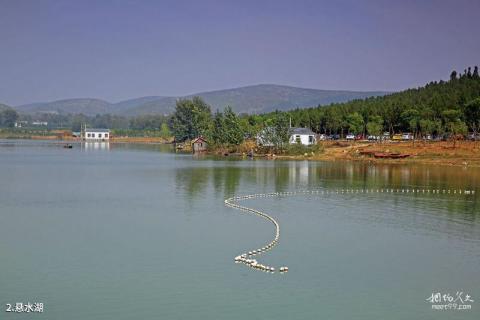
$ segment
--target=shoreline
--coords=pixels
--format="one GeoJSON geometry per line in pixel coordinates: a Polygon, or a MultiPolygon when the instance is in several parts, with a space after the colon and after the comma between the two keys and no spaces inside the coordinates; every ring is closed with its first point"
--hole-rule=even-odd
{"type": "MultiPolygon", "coordinates": [[[[379,143],[362,141],[355,142],[337,141],[326,141],[318,143],[323,151],[320,152],[312,152],[301,155],[276,154],[268,153],[254,153],[253,158],[260,158],[270,160],[323,161],[343,161],[362,162],[376,164],[418,164],[447,166],[476,167],[480,167],[480,142],[468,141],[457,141],[454,148],[452,141],[438,141],[432,142],[416,141],[414,146],[411,141],[403,142],[395,142],[391,141],[379,143]],[[378,158],[384,154],[388,155],[391,154],[399,156],[401,158],[378,158]]],[[[204,153],[207,155],[211,155],[225,158],[219,150],[214,150],[204,153]]],[[[228,156],[247,157],[246,153],[227,154],[228,156]]]]}
{"type": "MultiPolygon", "coordinates": [[[[323,141],[318,144],[322,147],[322,152],[308,153],[301,155],[278,154],[259,152],[256,148],[253,159],[309,161],[348,161],[384,164],[422,164],[447,166],[480,167],[480,141],[457,141],[454,148],[452,141],[437,141],[433,142],[415,141],[415,145],[410,142],[394,142],[390,141],[380,143],[361,141],[356,142],[336,141],[323,141]],[[374,153],[393,153],[400,154],[407,154],[408,157],[397,159],[383,159],[374,157],[374,153]]],[[[164,144],[173,146],[172,140],[158,137],[119,137],[111,139],[108,143],[119,144],[147,144],[155,145],[164,144]]],[[[52,136],[33,136],[31,137],[0,137],[6,140],[16,140],[55,141],[61,143],[82,143],[78,138],[62,139],[52,136]]],[[[229,153],[224,154],[220,149],[200,153],[205,156],[247,158],[247,154],[243,152],[229,153]]],[[[191,150],[179,150],[180,153],[191,154],[191,150]]]]}
{"type": "Polygon", "coordinates": [[[416,141],[414,146],[411,142],[389,142],[380,143],[364,142],[338,143],[330,142],[324,143],[324,152],[318,154],[310,155],[291,156],[287,155],[279,155],[275,158],[283,159],[302,160],[346,161],[358,161],[371,163],[388,164],[424,164],[448,166],[480,167],[480,142],[468,141],[457,141],[455,147],[453,147],[453,142],[449,141],[428,142],[416,141]],[[393,153],[407,156],[404,158],[390,159],[374,157],[376,153],[381,154],[388,154],[393,153]]]}

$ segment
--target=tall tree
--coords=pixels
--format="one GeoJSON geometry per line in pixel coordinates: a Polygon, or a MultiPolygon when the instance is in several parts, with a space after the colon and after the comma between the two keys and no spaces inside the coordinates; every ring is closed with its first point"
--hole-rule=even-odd
{"type": "Polygon", "coordinates": [[[163,138],[167,138],[171,137],[171,132],[166,122],[165,122],[161,124],[160,132],[160,136],[163,138]]]}
{"type": "Polygon", "coordinates": [[[358,134],[363,132],[364,128],[364,121],[362,117],[358,112],[355,112],[346,116],[346,118],[350,133],[354,134],[358,134]]]}
{"type": "Polygon", "coordinates": [[[420,118],[420,112],[415,109],[408,109],[403,112],[402,112],[401,116],[402,120],[406,123],[407,126],[411,131],[413,135],[412,144],[414,145],[418,130],[420,118]]]}
{"type": "Polygon", "coordinates": [[[476,136],[480,130],[480,97],[475,99],[468,103],[465,107],[465,117],[467,121],[467,125],[471,128],[475,135],[476,136]]]}
{"type": "Polygon", "coordinates": [[[478,79],[480,78],[478,68],[478,66],[475,66],[474,69],[473,73],[473,77],[474,79],[478,79]]]}
{"type": "Polygon", "coordinates": [[[369,134],[378,137],[380,136],[383,130],[383,120],[381,116],[375,115],[373,116],[371,116],[367,124],[367,130],[369,134]]]}
{"type": "Polygon", "coordinates": [[[325,119],[325,125],[330,134],[335,133],[337,133],[341,125],[341,117],[339,113],[338,108],[332,107],[328,107],[325,111],[324,115],[325,119]]]}
{"type": "Polygon", "coordinates": [[[211,132],[211,138],[214,144],[221,145],[225,143],[226,143],[226,138],[224,132],[225,125],[224,122],[224,117],[223,113],[218,110],[215,113],[213,118],[213,122],[211,132]]]}
{"type": "Polygon", "coordinates": [[[454,69],[451,73],[450,77],[450,81],[454,81],[457,80],[457,73],[454,69]]]}
{"type": "Polygon", "coordinates": [[[443,111],[443,115],[445,130],[450,133],[450,138],[453,139],[453,146],[456,147],[456,142],[458,138],[458,135],[467,133],[467,127],[465,123],[460,119],[461,114],[460,110],[450,109],[443,111]]]}
{"type": "Polygon", "coordinates": [[[230,106],[226,106],[224,113],[224,132],[225,138],[227,143],[235,145],[239,145],[243,141],[244,137],[244,133],[241,129],[239,119],[233,111],[230,106]]]}
{"type": "Polygon", "coordinates": [[[198,136],[205,135],[207,134],[211,123],[211,113],[210,106],[205,103],[200,97],[194,97],[192,100],[184,99],[177,100],[175,113],[173,115],[173,123],[172,125],[175,138],[178,141],[183,141],[192,139],[198,136]]]}
{"type": "Polygon", "coordinates": [[[422,135],[426,136],[428,135],[432,135],[434,130],[435,130],[435,124],[432,120],[428,119],[420,119],[419,122],[420,131],[422,135]]]}

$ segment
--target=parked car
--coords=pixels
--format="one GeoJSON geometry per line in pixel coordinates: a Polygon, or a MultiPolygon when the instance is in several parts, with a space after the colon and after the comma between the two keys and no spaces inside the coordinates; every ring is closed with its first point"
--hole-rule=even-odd
{"type": "Polygon", "coordinates": [[[347,140],[355,140],[355,135],[351,134],[347,134],[346,139],[347,140]]]}
{"type": "Polygon", "coordinates": [[[402,134],[395,134],[392,136],[392,140],[397,141],[401,141],[402,139],[402,134]]]}
{"type": "Polygon", "coordinates": [[[327,139],[327,136],[324,134],[320,134],[317,136],[317,140],[319,141],[323,141],[327,139]]]}
{"type": "Polygon", "coordinates": [[[402,134],[402,140],[413,140],[413,135],[410,133],[406,133],[402,134]]]}
{"type": "Polygon", "coordinates": [[[380,140],[380,136],[370,135],[368,137],[369,142],[370,141],[375,141],[380,140]]]}
{"type": "Polygon", "coordinates": [[[428,141],[432,140],[432,136],[429,134],[424,136],[423,135],[423,140],[428,140],[428,141]]]}
{"type": "Polygon", "coordinates": [[[475,141],[479,141],[480,139],[480,134],[470,133],[467,137],[468,140],[475,141]]]}
{"type": "Polygon", "coordinates": [[[338,134],[334,134],[330,135],[328,139],[333,140],[338,140],[340,139],[340,135],[338,134]]]}
{"type": "Polygon", "coordinates": [[[384,132],[382,136],[382,140],[390,140],[390,133],[388,132],[384,132]]]}
{"type": "Polygon", "coordinates": [[[363,134],[359,134],[355,136],[355,140],[365,140],[365,136],[363,134]]]}

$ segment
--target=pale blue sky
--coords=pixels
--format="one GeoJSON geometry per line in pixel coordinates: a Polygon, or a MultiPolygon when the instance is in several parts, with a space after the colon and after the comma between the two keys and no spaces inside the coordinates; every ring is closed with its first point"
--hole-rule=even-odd
{"type": "Polygon", "coordinates": [[[463,70],[465,66],[480,64],[480,0],[371,1],[344,0],[334,1],[206,1],[68,1],[0,0],[0,101],[11,105],[76,97],[93,97],[114,101],[148,95],[183,95],[201,91],[221,89],[261,83],[271,83],[323,89],[368,90],[397,90],[422,85],[430,80],[447,79],[452,69],[463,70]]]}

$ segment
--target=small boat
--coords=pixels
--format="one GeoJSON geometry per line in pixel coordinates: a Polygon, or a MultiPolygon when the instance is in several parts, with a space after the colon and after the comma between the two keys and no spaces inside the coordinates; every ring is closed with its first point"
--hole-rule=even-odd
{"type": "Polygon", "coordinates": [[[66,144],[62,146],[64,147],[62,148],[72,149],[73,147],[73,145],[71,144],[66,144]]]}
{"type": "Polygon", "coordinates": [[[405,158],[410,156],[410,154],[391,153],[390,153],[375,153],[374,156],[376,158],[396,159],[398,159],[405,158]]]}
{"type": "Polygon", "coordinates": [[[392,159],[405,158],[411,156],[408,154],[403,154],[395,153],[391,153],[390,156],[392,159]]]}
{"type": "Polygon", "coordinates": [[[359,153],[361,155],[372,156],[377,152],[373,151],[360,150],[359,153]]]}

